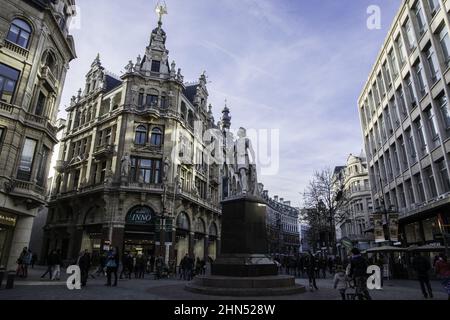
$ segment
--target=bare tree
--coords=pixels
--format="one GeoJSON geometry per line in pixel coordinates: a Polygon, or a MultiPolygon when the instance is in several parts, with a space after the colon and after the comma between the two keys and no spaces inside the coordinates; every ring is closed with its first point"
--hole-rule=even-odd
{"type": "Polygon", "coordinates": [[[347,200],[344,188],[344,180],[341,172],[335,172],[329,168],[320,171],[316,171],[304,192],[303,196],[305,208],[302,212],[302,219],[308,222],[310,227],[310,238],[313,243],[313,247],[316,247],[317,241],[325,241],[335,254],[336,245],[335,224],[345,215],[344,210],[346,206],[347,200]]]}

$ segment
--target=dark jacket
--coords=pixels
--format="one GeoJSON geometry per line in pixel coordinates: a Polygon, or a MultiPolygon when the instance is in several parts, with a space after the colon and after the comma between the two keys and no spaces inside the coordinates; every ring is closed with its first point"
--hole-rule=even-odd
{"type": "Polygon", "coordinates": [[[417,272],[418,276],[427,276],[430,269],[431,269],[431,265],[429,261],[425,257],[421,256],[415,256],[413,260],[413,267],[416,272],[417,272]]]}
{"type": "Polygon", "coordinates": [[[353,278],[360,277],[367,277],[367,269],[368,265],[366,259],[360,255],[359,255],[352,257],[350,264],[350,277],[355,277],[353,278]]]}
{"type": "Polygon", "coordinates": [[[80,257],[79,262],[79,266],[81,270],[86,270],[86,271],[90,269],[91,263],[91,259],[89,254],[84,254],[80,257]]]}

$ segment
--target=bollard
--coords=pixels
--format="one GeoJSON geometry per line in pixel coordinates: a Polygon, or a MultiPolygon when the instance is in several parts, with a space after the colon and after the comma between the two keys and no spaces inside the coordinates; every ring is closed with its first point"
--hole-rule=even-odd
{"type": "Polygon", "coordinates": [[[8,272],[6,285],[6,289],[13,289],[14,287],[15,274],[17,274],[13,271],[9,271],[11,272],[8,272]]]}

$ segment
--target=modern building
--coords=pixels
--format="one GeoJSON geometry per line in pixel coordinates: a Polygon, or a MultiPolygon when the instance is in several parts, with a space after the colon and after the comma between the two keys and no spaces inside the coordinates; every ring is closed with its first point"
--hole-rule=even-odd
{"type": "Polygon", "coordinates": [[[443,236],[449,233],[450,209],[450,178],[449,174],[450,146],[450,111],[449,107],[450,81],[450,14],[450,2],[438,0],[411,0],[403,2],[395,18],[358,101],[367,159],[374,211],[400,213],[399,226],[401,242],[406,245],[431,243],[444,244],[443,236]]]}
{"type": "Polygon", "coordinates": [[[40,208],[46,204],[46,192],[49,163],[53,147],[57,142],[57,133],[56,120],[62,90],[70,61],[76,57],[73,38],[68,33],[68,28],[71,18],[74,14],[74,0],[51,1],[47,0],[30,0],[26,1],[12,0],[3,0],[1,5],[0,20],[0,195],[0,267],[14,269],[18,257],[23,248],[28,246],[34,218],[40,208]]]}
{"type": "Polygon", "coordinates": [[[365,232],[370,225],[371,214],[373,211],[372,196],[370,187],[367,163],[366,158],[364,154],[357,156],[350,154],[348,158],[345,166],[337,167],[334,173],[334,181],[339,184],[338,189],[342,191],[342,205],[338,207],[338,212],[336,218],[336,233],[337,244],[343,256],[348,252],[342,244],[342,239],[350,240],[354,247],[364,250],[368,248],[373,240],[373,234],[365,232]]]}
{"type": "MultiPolygon", "coordinates": [[[[282,198],[275,196],[272,199],[266,189],[262,195],[267,204],[266,221],[269,243],[269,253],[273,255],[281,254],[284,255],[294,255],[299,252],[300,244],[300,233],[298,228],[299,214],[299,209],[292,207],[290,201],[286,201],[282,198]]],[[[261,183],[260,189],[263,191],[264,187],[261,183]]]]}
{"type": "Polygon", "coordinates": [[[50,195],[49,210],[44,240],[44,255],[55,248],[61,250],[64,259],[75,259],[81,251],[87,249],[96,256],[111,246],[118,247],[120,254],[125,251],[150,255],[162,255],[167,262],[174,262],[178,265],[185,253],[201,259],[215,258],[219,252],[220,244],[221,213],[220,202],[228,193],[227,182],[223,183],[223,163],[211,162],[210,144],[220,142],[230,127],[229,109],[225,107],[220,125],[216,124],[208,100],[207,79],[203,73],[197,83],[185,83],[184,78],[174,62],[170,63],[166,46],[166,35],[160,19],[156,28],[151,32],[150,41],[143,56],[138,56],[135,62],[129,61],[121,78],[109,72],[102,65],[98,55],[87,74],[85,87],[74,96],[67,110],[67,126],[56,167],[55,183],[50,195]]]}

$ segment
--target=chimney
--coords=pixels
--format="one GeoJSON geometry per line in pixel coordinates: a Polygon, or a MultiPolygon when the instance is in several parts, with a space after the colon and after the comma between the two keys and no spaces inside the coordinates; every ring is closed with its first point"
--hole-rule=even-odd
{"type": "Polygon", "coordinates": [[[274,201],[278,202],[278,195],[275,195],[274,197],[274,201]]]}
{"type": "Polygon", "coordinates": [[[284,198],[280,198],[280,202],[283,203],[284,203],[284,198]]]}
{"type": "Polygon", "coordinates": [[[291,201],[285,201],[284,204],[288,206],[291,206],[291,201]]]}

